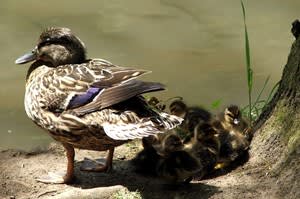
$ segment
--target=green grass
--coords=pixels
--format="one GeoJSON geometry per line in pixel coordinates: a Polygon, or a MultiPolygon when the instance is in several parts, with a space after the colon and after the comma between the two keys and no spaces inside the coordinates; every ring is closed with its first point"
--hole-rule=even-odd
{"type": "Polygon", "coordinates": [[[243,108],[242,110],[243,114],[249,118],[250,126],[252,126],[254,120],[256,120],[259,116],[265,107],[271,99],[279,84],[279,83],[275,84],[273,88],[270,92],[267,98],[268,99],[262,100],[261,98],[262,94],[264,91],[269,81],[270,77],[270,76],[267,77],[262,88],[253,104],[252,99],[252,92],[254,79],[253,76],[253,70],[251,64],[251,59],[250,48],[249,39],[246,20],[246,12],[244,4],[242,0],[241,0],[241,4],[243,16],[244,27],[245,37],[244,35],[245,47],[245,57],[246,65],[245,63],[246,69],[247,82],[248,98],[248,105],[243,108]]]}
{"type": "Polygon", "coordinates": [[[117,192],[114,194],[113,194],[112,198],[115,199],[142,199],[142,197],[139,191],[132,191],[132,192],[125,189],[121,189],[121,190],[117,192]]]}
{"type": "Polygon", "coordinates": [[[248,33],[247,29],[246,18],[246,14],[244,5],[242,0],[241,0],[241,4],[243,13],[244,29],[245,33],[245,50],[246,68],[247,79],[248,95],[248,103],[249,110],[248,117],[250,121],[250,126],[252,123],[252,96],[253,78],[253,71],[251,67],[251,61],[250,50],[248,33]]]}
{"type": "Polygon", "coordinates": [[[210,107],[212,110],[217,109],[221,106],[222,102],[222,99],[218,99],[214,101],[213,101],[210,106],[210,107]]]}

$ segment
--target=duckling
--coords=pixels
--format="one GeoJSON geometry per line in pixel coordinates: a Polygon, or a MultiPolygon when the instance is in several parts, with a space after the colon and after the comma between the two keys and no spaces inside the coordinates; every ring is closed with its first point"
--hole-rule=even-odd
{"type": "Polygon", "coordinates": [[[181,100],[176,100],[174,101],[169,105],[169,109],[172,114],[178,116],[182,118],[184,118],[186,113],[187,107],[187,105],[181,100]]]}
{"type": "Polygon", "coordinates": [[[228,166],[247,150],[250,144],[247,138],[246,134],[248,127],[247,122],[242,118],[241,113],[237,105],[232,105],[227,107],[224,112],[219,115],[219,122],[217,119],[214,123],[215,128],[218,129],[218,138],[221,144],[219,158],[217,165],[214,168],[217,169],[223,168],[228,166]]]}
{"type": "Polygon", "coordinates": [[[194,136],[190,141],[190,142],[185,144],[185,150],[194,155],[201,163],[203,167],[200,173],[197,175],[200,179],[214,170],[214,167],[217,162],[221,144],[217,136],[217,132],[210,123],[201,123],[196,126],[196,127],[194,131],[194,136]]]}
{"type": "Polygon", "coordinates": [[[41,33],[37,44],[32,51],[22,56],[15,61],[16,64],[23,64],[34,61],[27,73],[25,95],[25,110],[28,116],[37,125],[48,132],[50,136],[63,145],[67,153],[67,171],[63,176],[55,175],[37,179],[46,183],[71,183],[74,177],[74,148],[99,151],[109,151],[105,164],[92,167],[81,166],[81,170],[100,172],[107,171],[112,168],[112,163],[114,148],[127,142],[132,139],[145,137],[166,131],[174,128],[182,122],[181,118],[156,110],[152,109],[141,95],[144,93],[164,90],[164,86],[160,83],[139,81],[135,79],[149,71],[133,68],[116,66],[109,62],[101,59],[86,59],[86,49],[84,43],[67,28],[51,27],[41,33]]]}
{"type": "Polygon", "coordinates": [[[201,172],[202,168],[203,168],[201,162],[192,154],[184,150],[178,150],[180,151],[176,151],[169,153],[167,157],[160,159],[156,167],[156,171],[158,176],[163,178],[164,179],[168,182],[173,184],[184,183],[189,183],[193,178],[193,176],[200,172],[201,172]]]}
{"type": "MultiPolygon", "coordinates": [[[[162,134],[152,135],[151,135],[147,137],[142,138],[142,145],[144,149],[153,147],[154,146],[158,146],[156,147],[162,146],[163,141],[167,136],[167,135],[171,134],[171,131],[168,131],[162,134]]],[[[173,131],[172,134],[174,134],[173,131]]]]}
{"type": "Polygon", "coordinates": [[[161,111],[164,111],[166,107],[166,105],[156,97],[152,97],[148,100],[148,104],[154,108],[155,108],[161,111]]]}
{"type": "Polygon", "coordinates": [[[194,135],[194,130],[196,126],[200,123],[204,123],[209,122],[212,118],[212,117],[211,113],[204,109],[200,107],[195,106],[191,107],[188,107],[183,101],[179,100],[176,100],[171,103],[169,107],[170,111],[171,114],[184,118],[184,120],[180,126],[179,129],[184,132],[183,133],[181,133],[185,135],[184,142],[188,142],[194,135]]]}
{"type": "Polygon", "coordinates": [[[184,146],[182,141],[180,137],[176,133],[175,131],[169,131],[165,133],[157,136],[157,141],[152,145],[155,149],[159,155],[164,156],[168,156],[169,153],[181,150],[184,146]]]}
{"type": "Polygon", "coordinates": [[[168,133],[158,135],[155,144],[148,145],[140,152],[137,155],[134,159],[133,162],[137,172],[144,174],[150,174],[154,176],[158,176],[162,178],[171,183],[187,183],[191,180],[194,175],[200,171],[202,167],[198,159],[188,152],[184,150],[184,145],[180,137],[173,131],[166,132],[168,133]]]}
{"type": "Polygon", "coordinates": [[[163,134],[159,134],[159,136],[152,136],[146,137],[150,139],[143,139],[143,145],[144,147],[142,151],[140,151],[132,161],[135,167],[137,172],[144,174],[147,174],[158,175],[155,169],[159,162],[160,161],[167,158],[174,152],[182,150],[184,146],[181,139],[180,138],[175,132],[171,131],[163,134]],[[153,139],[155,140],[150,140],[153,139]]]}
{"type": "Polygon", "coordinates": [[[156,150],[152,145],[151,147],[149,147],[145,148],[138,153],[137,154],[131,161],[134,167],[136,172],[140,174],[153,176],[157,176],[157,174],[156,167],[159,161],[162,160],[163,157],[158,154],[156,150]]]}
{"type": "Polygon", "coordinates": [[[238,132],[244,135],[246,135],[247,130],[249,125],[248,125],[247,121],[243,118],[240,110],[238,106],[234,105],[231,105],[226,108],[225,109],[223,113],[219,114],[219,120],[224,129],[228,130],[229,131],[233,131],[238,132]]]}

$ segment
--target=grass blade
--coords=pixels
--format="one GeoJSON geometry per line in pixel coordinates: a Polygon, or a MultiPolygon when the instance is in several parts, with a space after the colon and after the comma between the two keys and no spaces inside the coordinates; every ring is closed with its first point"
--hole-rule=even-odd
{"type": "Polygon", "coordinates": [[[255,107],[257,103],[258,103],[263,92],[265,88],[269,81],[270,77],[270,74],[266,79],[262,88],[258,96],[253,104],[253,107],[255,107]]]}
{"type": "Polygon", "coordinates": [[[276,90],[278,89],[280,81],[278,81],[274,86],[269,94],[267,99],[266,102],[267,104],[271,99],[271,98],[276,90]]]}
{"type": "Polygon", "coordinates": [[[248,116],[250,121],[250,126],[252,123],[252,114],[251,116],[252,108],[252,101],[251,96],[252,92],[253,80],[253,71],[251,67],[250,50],[248,33],[247,29],[246,20],[246,14],[244,5],[242,0],[241,0],[241,4],[243,13],[244,29],[245,33],[245,50],[246,66],[247,80],[248,92],[249,108],[249,112],[248,116]]]}

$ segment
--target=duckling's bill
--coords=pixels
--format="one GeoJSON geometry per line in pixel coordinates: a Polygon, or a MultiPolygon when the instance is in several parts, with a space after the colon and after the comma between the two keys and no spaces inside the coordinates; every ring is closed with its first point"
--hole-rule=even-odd
{"type": "Polygon", "coordinates": [[[235,118],[233,122],[234,124],[238,125],[240,122],[240,120],[236,118],[235,118]]]}

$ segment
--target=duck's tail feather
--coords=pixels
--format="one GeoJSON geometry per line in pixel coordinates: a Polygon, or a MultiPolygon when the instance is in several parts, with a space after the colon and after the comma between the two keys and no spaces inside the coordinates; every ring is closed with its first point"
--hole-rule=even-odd
{"type": "Polygon", "coordinates": [[[154,135],[158,133],[162,133],[166,131],[174,128],[181,124],[183,119],[176,116],[170,115],[166,113],[158,113],[158,115],[154,117],[142,118],[137,117],[137,115],[131,112],[124,112],[120,115],[114,115],[119,118],[113,121],[117,122],[108,121],[103,123],[102,126],[106,134],[111,138],[117,140],[124,140],[140,138],[147,137],[151,135],[154,135]]]}
{"type": "Polygon", "coordinates": [[[163,130],[170,130],[178,126],[183,122],[183,118],[177,117],[179,116],[172,115],[162,112],[157,114],[160,116],[156,118],[157,122],[160,124],[160,128],[163,130]]]}

